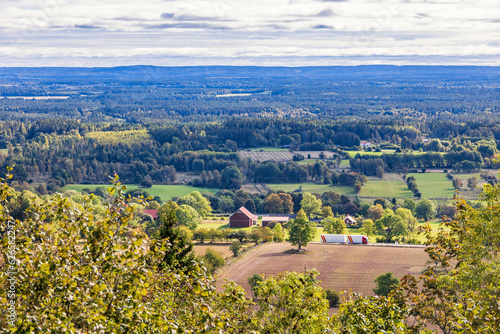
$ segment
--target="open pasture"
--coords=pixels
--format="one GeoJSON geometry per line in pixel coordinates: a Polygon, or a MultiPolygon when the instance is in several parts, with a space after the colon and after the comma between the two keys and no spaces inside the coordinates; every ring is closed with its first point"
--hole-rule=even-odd
{"type": "Polygon", "coordinates": [[[454,194],[454,189],[451,181],[447,178],[445,173],[411,173],[406,176],[413,176],[415,177],[418,188],[422,195],[422,198],[437,199],[453,198],[454,194]]]}
{"type": "Polygon", "coordinates": [[[322,194],[325,192],[330,191],[337,192],[335,193],[346,195],[355,195],[354,188],[349,186],[334,186],[322,184],[308,183],[286,183],[284,184],[267,184],[267,188],[268,187],[273,190],[281,190],[287,192],[293,192],[301,187],[302,191],[307,192],[322,194]]]}
{"type": "MultiPolygon", "coordinates": [[[[181,185],[154,185],[150,188],[144,188],[137,185],[126,185],[127,190],[141,189],[147,192],[152,196],[158,196],[164,201],[168,200],[175,196],[180,197],[184,196],[194,191],[204,192],[206,191],[214,193],[220,189],[205,188],[201,188],[181,185]]],[[[105,187],[106,189],[111,186],[108,184],[73,184],[71,185],[67,185],[64,189],[71,189],[80,192],[85,188],[88,188],[94,190],[98,187],[105,187]]]]}
{"type": "Polygon", "coordinates": [[[381,180],[375,177],[369,177],[367,182],[362,188],[360,193],[360,197],[381,197],[388,198],[392,197],[401,198],[413,197],[413,193],[408,189],[406,184],[401,177],[397,174],[384,174],[384,176],[381,180]]]}
{"type": "Polygon", "coordinates": [[[319,277],[320,285],[327,289],[342,290],[350,290],[367,295],[373,295],[374,279],[381,274],[392,271],[396,277],[400,278],[407,274],[418,276],[425,268],[428,257],[423,248],[383,247],[350,245],[309,244],[306,252],[301,254],[286,252],[294,247],[286,243],[272,243],[262,245],[246,254],[238,261],[222,269],[219,275],[218,285],[222,286],[225,280],[232,280],[243,287],[250,295],[250,288],[246,279],[254,274],[276,275],[282,272],[289,271],[304,272],[305,269],[317,269],[320,273],[319,277]]]}
{"type": "Polygon", "coordinates": [[[351,158],[354,158],[356,154],[372,156],[380,156],[383,154],[390,154],[395,153],[395,150],[382,150],[379,152],[372,151],[356,150],[351,150],[347,151],[344,151],[348,153],[351,158]]]}

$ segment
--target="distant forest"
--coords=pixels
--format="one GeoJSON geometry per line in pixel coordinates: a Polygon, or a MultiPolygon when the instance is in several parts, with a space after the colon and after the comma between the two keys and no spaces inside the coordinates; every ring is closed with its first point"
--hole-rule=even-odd
{"type": "Polygon", "coordinates": [[[432,117],[450,120],[466,114],[494,114],[499,111],[500,91],[500,67],[409,66],[308,67],[287,68],[273,67],[173,67],[134,66],[110,68],[0,68],[0,112],[0,120],[25,120],[51,117],[76,119],[93,122],[104,121],[142,123],[165,120],[199,121],[204,120],[211,121],[234,116],[280,118],[323,118],[336,119],[358,117],[364,119],[396,114],[402,119],[409,116],[421,119],[432,117]]]}

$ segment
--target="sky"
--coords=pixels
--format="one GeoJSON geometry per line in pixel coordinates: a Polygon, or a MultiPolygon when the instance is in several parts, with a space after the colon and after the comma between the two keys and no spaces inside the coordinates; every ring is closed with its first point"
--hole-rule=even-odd
{"type": "Polygon", "coordinates": [[[84,66],[89,67],[135,65],[190,66],[195,65],[249,65],[272,66],[356,65],[365,64],[500,65],[500,0],[227,0],[0,0],[0,66],[84,66]]]}

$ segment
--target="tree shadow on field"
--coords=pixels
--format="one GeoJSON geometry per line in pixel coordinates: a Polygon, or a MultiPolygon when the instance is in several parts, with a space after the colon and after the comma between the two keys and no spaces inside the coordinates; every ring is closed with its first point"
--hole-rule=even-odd
{"type": "Polygon", "coordinates": [[[281,252],[272,253],[261,255],[264,257],[276,257],[292,255],[307,255],[313,253],[310,251],[302,249],[300,252],[296,249],[291,249],[281,252]]]}

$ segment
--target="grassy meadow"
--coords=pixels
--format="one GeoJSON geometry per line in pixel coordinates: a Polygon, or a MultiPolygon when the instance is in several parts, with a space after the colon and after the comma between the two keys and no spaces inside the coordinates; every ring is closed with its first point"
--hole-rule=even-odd
{"type": "Polygon", "coordinates": [[[436,198],[447,198],[451,199],[454,195],[454,189],[451,181],[447,178],[445,173],[411,173],[406,176],[414,176],[419,190],[422,195],[422,198],[427,198],[431,199],[436,198]]]}
{"type": "Polygon", "coordinates": [[[281,190],[287,192],[292,192],[298,189],[302,186],[302,191],[321,194],[328,191],[332,191],[339,194],[348,195],[355,195],[354,188],[349,186],[334,186],[322,184],[308,183],[290,183],[288,184],[267,184],[268,187],[273,190],[281,190]]]}
{"type": "Polygon", "coordinates": [[[404,198],[413,197],[413,193],[407,188],[406,184],[401,177],[395,178],[390,178],[390,175],[384,175],[384,179],[372,178],[371,176],[368,181],[362,188],[360,193],[360,197],[383,197],[387,198],[389,197],[404,198]]]}
{"type": "MultiPolygon", "coordinates": [[[[184,196],[194,191],[205,192],[205,191],[214,193],[221,189],[205,188],[201,188],[189,186],[181,185],[154,185],[150,188],[144,188],[137,185],[126,185],[127,190],[131,190],[140,189],[148,192],[152,196],[158,196],[164,201],[168,200],[175,196],[180,197],[184,196]]],[[[93,190],[98,187],[104,187],[108,189],[109,185],[90,184],[74,184],[72,185],[67,185],[64,189],[69,189],[81,192],[84,188],[88,188],[93,190]]]]}

